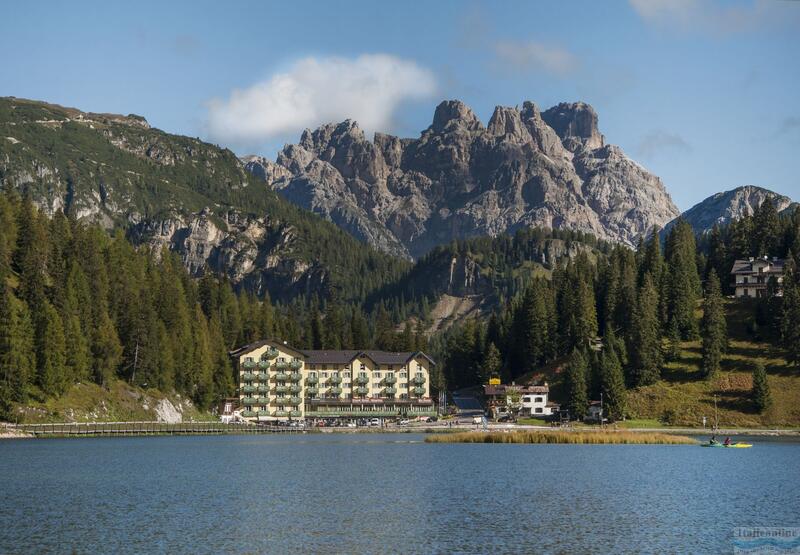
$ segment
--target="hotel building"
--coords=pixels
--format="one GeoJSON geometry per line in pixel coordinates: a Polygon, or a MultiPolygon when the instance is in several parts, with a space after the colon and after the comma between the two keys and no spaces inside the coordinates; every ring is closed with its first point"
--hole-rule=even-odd
{"type": "Polygon", "coordinates": [[[435,414],[435,407],[430,395],[430,368],[435,362],[422,352],[391,352],[368,350],[299,350],[276,341],[263,340],[249,344],[230,353],[236,366],[239,390],[238,395],[243,417],[252,420],[282,420],[312,418],[342,418],[403,417],[429,416],[435,414]]]}

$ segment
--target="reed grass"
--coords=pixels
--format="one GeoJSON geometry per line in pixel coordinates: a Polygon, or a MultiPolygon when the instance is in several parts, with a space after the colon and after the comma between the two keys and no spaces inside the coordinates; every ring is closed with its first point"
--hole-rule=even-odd
{"type": "Polygon", "coordinates": [[[429,436],[424,440],[428,443],[502,443],[525,444],[655,444],[672,445],[697,444],[697,440],[684,436],[659,433],[641,433],[622,431],[590,431],[586,432],[552,431],[523,431],[499,432],[467,432],[429,436]]]}

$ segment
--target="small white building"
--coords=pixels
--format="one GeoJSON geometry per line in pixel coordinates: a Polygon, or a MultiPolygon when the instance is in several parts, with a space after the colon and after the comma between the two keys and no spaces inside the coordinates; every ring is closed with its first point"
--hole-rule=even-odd
{"type": "Polygon", "coordinates": [[[521,408],[520,412],[522,415],[535,417],[540,416],[551,416],[559,411],[559,405],[548,400],[549,392],[549,388],[546,384],[545,386],[533,386],[529,388],[531,391],[525,393],[521,399],[521,408]]]}

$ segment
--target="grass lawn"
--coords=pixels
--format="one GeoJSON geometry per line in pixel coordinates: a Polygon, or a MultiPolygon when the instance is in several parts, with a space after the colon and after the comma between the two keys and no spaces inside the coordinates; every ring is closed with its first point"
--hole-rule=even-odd
{"type": "Polygon", "coordinates": [[[548,422],[542,419],[534,418],[519,418],[516,423],[521,425],[544,426],[548,426],[549,424],[548,422]]]}
{"type": "Polygon", "coordinates": [[[794,427],[800,425],[800,369],[788,367],[781,349],[776,349],[774,338],[769,342],[751,336],[747,329],[752,304],[729,300],[725,303],[728,317],[729,348],[724,356],[720,373],[711,380],[704,379],[701,374],[701,344],[700,340],[682,343],[679,358],[664,365],[661,380],[654,385],[628,391],[628,410],[634,421],[653,420],[676,425],[701,426],[703,416],[707,417],[707,425],[712,427],[714,418],[714,398],[716,397],[720,426],[762,427],[794,427]],[[752,383],[751,372],[758,361],[765,365],[773,401],[772,406],[762,414],[756,412],[750,399],[752,383]]]}

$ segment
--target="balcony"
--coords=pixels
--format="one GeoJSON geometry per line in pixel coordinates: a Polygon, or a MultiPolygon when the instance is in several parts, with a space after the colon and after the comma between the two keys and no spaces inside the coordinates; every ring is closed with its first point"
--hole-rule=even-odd
{"type": "Polygon", "coordinates": [[[285,370],[289,368],[289,362],[285,361],[277,361],[275,364],[276,369],[281,370],[285,370]]]}
{"type": "Polygon", "coordinates": [[[262,356],[268,360],[273,360],[278,357],[279,353],[277,349],[273,348],[271,348],[262,356]]]}
{"type": "Polygon", "coordinates": [[[260,384],[257,389],[258,393],[268,393],[269,391],[269,386],[265,384],[260,384]]]}
{"type": "Polygon", "coordinates": [[[254,417],[258,415],[259,414],[254,411],[250,410],[245,410],[241,412],[242,417],[248,418],[249,417],[254,417]]]}
{"type": "Polygon", "coordinates": [[[343,390],[339,387],[330,387],[327,391],[328,394],[337,396],[341,394],[343,390]]]}
{"type": "Polygon", "coordinates": [[[369,378],[365,376],[359,376],[354,379],[356,383],[361,385],[365,385],[369,383],[369,378]]]}
{"type": "Polygon", "coordinates": [[[260,405],[265,405],[269,404],[269,398],[265,397],[258,397],[257,399],[257,403],[260,405]]]}
{"type": "Polygon", "coordinates": [[[270,362],[266,360],[262,360],[258,362],[258,367],[263,370],[267,370],[269,368],[270,364],[270,362]]]}
{"type": "Polygon", "coordinates": [[[272,413],[272,416],[277,417],[287,417],[289,416],[289,412],[284,410],[277,410],[272,413]]]}
{"type": "Polygon", "coordinates": [[[289,392],[289,390],[288,386],[284,385],[277,385],[277,386],[273,388],[273,393],[276,394],[284,394],[289,392]]]}
{"type": "Polygon", "coordinates": [[[395,376],[388,376],[383,379],[384,384],[388,385],[392,385],[396,383],[397,379],[395,376]]]}
{"type": "Polygon", "coordinates": [[[262,416],[266,417],[269,416],[270,416],[270,412],[267,410],[260,410],[257,412],[257,416],[261,417],[262,416]]]}
{"type": "Polygon", "coordinates": [[[369,388],[365,387],[358,387],[354,389],[354,394],[361,396],[367,395],[369,392],[369,388]]]}
{"type": "Polygon", "coordinates": [[[242,380],[247,382],[252,381],[256,379],[256,375],[254,373],[246,372],[241,375],[242,380]]]}
{"type": "Polygon", "coordinates": [[[242,365],[243,367],[247,369],[254,368],[256,367],[256,362],[254,361],[244,361],[242,365]]]}
{"type": "Polygon", "coordinates": [[[257,402],[256,398],[251,397],[247,397],[241,400],[244,405],[253,405],[257,404],[257,402]]]}
{"type": "Polygon", "coordinates": [[[293,396],[288,399],[288,404],[291,406],[298,406],[302,401],[301,397],[293,396]]]}
{"type": "Polygon", "coordinates": [[[288,380],[292,382],[298,382],[300,381],[302,377],[300,373],[298,372],[292,372],[288,374],[288,380]]]}
{"type": "Polygon", "coordinates": [[[291,369],[297,370],[301,369],[303,364],[302,361],[298,360],[292,360],[289,365],[291,369]]]}
{"type": "Polygon", "coordinates": [[[290,385],[288,388],[288,392],[294,394],[300,393],[302,389],[303,388],[299,385],[290,385]]]}
{"type": "Polygon", "coordinates": [[[293,410],[290,412],[290,416],[293,417],[300,417],[302,416],[302,412],[299,410],[293,410]]]}
{"type": "Polygon", "coordinates": [[[266,371],[256,374],[256,378],[260,381],[263,382],[267,382],[269,378],[268,373],[266,371]]]}
{"type": "Polygon", "coordinates": [[[392,387],[385,387],[383,390],[383,395],[395,395],[397,391],[396,392],[396,388],[392,387]]]}
{"type": "Polygon", "coordinates": [[[415,376],[415,377],[411,379],[411,382],[416,385],[423,385],[426,381],[424,377],[422,376],[415,376]]]}
{"type": "Polygon", "coordinates": [[[241,388],[241,391],[246,394],[254,393],[256,390],[255,386],[250,385],[245,385],[245,386],[241,388]]]}
{"type": "Polygon", "coordinates": [[[315,375],[311,376],[310,376],[306,379],[306,383],[309,385],[314,385],[318,383],[318,377],[315,375]]]}
{"type": "Polygon", "coordinates": [[[274,377],[276,381],[282,382],[283,381],[287,381],[289,378],[289,374],[288,374],[284,372],[278,372],[274,377]]]}
{"type": "Polygon", "coordinates": [[[318,387],[314,386],[308,386],[305,391],[307,397],[313,396],[317,395],[319,391],[318,387]]]}
{"type": "Polygon", "coordinates": [[[417,396],[421,396],[425,394],[425,388],[421,387],[416,387],[412,389],[412,393],[417,396]]]}
{"type": "Polygon", "coordinates": [[[342,382],[342,378],[339,376],[331,376],[328,380],[329,385],[330,384],[334,384],[338,385],[342,382]]]}

